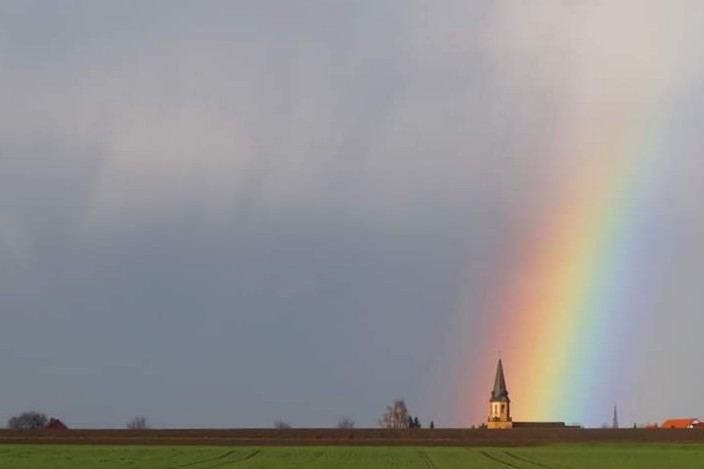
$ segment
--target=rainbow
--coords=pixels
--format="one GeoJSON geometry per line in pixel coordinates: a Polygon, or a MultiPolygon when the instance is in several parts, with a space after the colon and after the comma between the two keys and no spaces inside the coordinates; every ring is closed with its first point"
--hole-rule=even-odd
{"type": "MultiPolygon", "coordinates": [[[[637,388],[633,369],[640,360],[633,348],[640,323],[649,321],[642,311],[656,312],[657,278],[647,250],[655,246],[646,229],[662,203],[660,188],[665,187],[668,139],[678,122],[670,113],[676,112],[681,93],[686,96],[686,35],[694,31],[687,18],[692,14],[681,4],[651,2],[635,10],[632,5],[615,2],[577,10],[573,8],[535,10],[534,6],[505,8],[497,16],[496,45],[498,74],[504,61],[533,59],[556,74],[542,73],[525,80],[522,88],[544,97],[555,107],[555,115],[543,124],[552,126],[552,138],[541,142],[544,156],[528,155],[537,165],[546,164],[533,194],[527,195],[530,219],[520,218],[521,233],[529,233],[509,247],[512,255],[507,268],[504,257],[497,258],[497,268],[486,272],[494,287],[469,290],[476,296],[458,309],[466,323],[461,375],[456,402],[464,424],[476,424],[485,418],[499,350],[502,356],[515,421],[562,421],[593,426],[610,421],[615,401],[634,401],[626,392],[637,388]],[[523,25],[521,41],[505,38],[504,14],[508,25],[523,25]],[[520,17],[533,13],[543,32],[520,17]],[[587,14],[591,21],[576,20],[587,14]]],[[[513,76],[500,76],[497,82],[513,83],[513,76]]],[[[629,409],[633,419],[645,409],[629,409]]],[[[510,125],[512,116],[507,112],[505,124],[510,125]]],[[[517,69],[507,67],[508,75],[517,69]]]]}
{"type": "MultiPolygon", "coordinates": [[[[618,348],[618,340],[632,318],[629,295],[634,291],[631,281],[636,278],[634,252],[631,243],[640,218],[639,205],[640,183],[650,173],[651,162],[641,158],[641,153],[635,152],[601,162],[571,181],[572,189],[540,237],[530,248],[520,269],[523,273],[507,294],[506,316],[511,327],[504,353],[510,364],[515,417],[525,420],[566,420],[572,422],[587,419],[603,405],[603,414],[617,396],[612,380],[612,355],[618,348]]],[[[625,154],[618,146],[629,144],[614,139],[614,154],[625,154]]]]}
{"type": "MultiPolygon", "coordinates": [[[[502,350],[515,421],[562,421],[593,426],[606,420],[615,400],[619,399],[619,381],[624,379],[629,357],[621,355],[632,323],[638,320],[638,306],[644,293],[639,285],[639,256],[644,254],[638,242],[651,185],[658,172],[657,131],[661,125],[658,112],[636,112],[630,107],[627,112],[607,117],[592,116],[585,121],[597,126],[598,143],[592,145],[580,131],[566,134],[559,151],[571,156],[560,161],[573,166],[555,169],[555,202],[543,221],[537,224],[535,238],[527,240],[515,262],[511,278],[504,279],[497,321],[490,333],[490,343],[502,350]]],[[[485,410],[496,362],[495,355],[488,355],[480,373],[472,378],[472,416],[485,410]]]]}

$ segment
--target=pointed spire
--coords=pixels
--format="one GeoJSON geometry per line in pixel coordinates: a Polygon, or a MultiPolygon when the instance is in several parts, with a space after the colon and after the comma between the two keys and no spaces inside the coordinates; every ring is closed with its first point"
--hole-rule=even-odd
{"type": "Polygon", "coordinates": [[[502,361],[503,360],[499,359],[497,367],[496,376],[494,386],[491,397],[491,402],[510,402],[503,369],[502,361]]]}
{"type": "Polygon", "coordinates": [[[619,427],[618,416],[617,409],[617,405],[615,402],[614,406],[613,419],[613,427],[614,429],[618,429],[619,427]]]}

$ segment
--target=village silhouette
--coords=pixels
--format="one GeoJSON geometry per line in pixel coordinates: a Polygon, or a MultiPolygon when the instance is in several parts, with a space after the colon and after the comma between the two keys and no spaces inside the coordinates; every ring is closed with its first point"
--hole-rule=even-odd
{"type": "MultiPolygon", "coordinates": [[[[551,428],[555,429],[566,428],[581,428],[581,426],[569,426],[562,422],[526,422],[514,421],[511,416],[511,406],[502,359],[500,357],[497,364],[495,380],[490,400],[486,427],[491,430],[509,430],[515,428],[551,428]]],[[[654,424],[648,425],[644,428],[653,429],[704,429],[704,422],[697,418],[677,418],[666,420],[662,425],[654,424]]],[[[611,428],[616,429],[620,428],[619,424],[617,407],[615,403],[613,413],[613,418],[611,428]]]]}

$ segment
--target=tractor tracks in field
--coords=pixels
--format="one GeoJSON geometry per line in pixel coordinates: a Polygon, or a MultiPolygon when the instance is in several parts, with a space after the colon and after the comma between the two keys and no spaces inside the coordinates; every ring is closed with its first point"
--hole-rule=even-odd
{"type": "Polygon", "coordinates": [[[260,454],[262,450],[254,450],[242,458],[233,460],[228,460],[211,465],[200,467],[197,469],[213,469],[221,467],[226,466],[237,464],[250,460],[260,454]]]}
{"type": "Polygon", "coordinates": [[[503,452],[512,459],[519,461],[539,467],[545,469],[557,469],[552,466],[530,459],[526,457],[517,455],[508,451],[503,452]]]}
{"type": "Polygon", "coordinates": [[[545,469],[557,469],[553,467],[515,454],[509,451],[503,451],[504,455],[511,459],[511,461],[499,457],[495,454],[490,453],[487,451],[479,451],[480,454],[486,458],[504,467],[507,467],[515,469],[523,469],[539,467],[545,469]]]}
{"type": "Polygon", "coordinates": [[[191,462],[177,466],[179,468],[183,468],[195,466],[211,462],[225,459],[236,452],[236,450],[232,450],[220,455],[205,459],[191,462]]]}
{"type": "Polygon", "coordinates": [[[427,469],[437,469],[436,465],[432,460],[430,456],[427,452],[423,451],[422,450],[421,455],[423,459],[427,469]]]}
{"type": "Polygon", "coordinates": [[[507,461],[505,461],[491,454],[486,451],[479,451],[480,455],[481,454],[486,458],[496,463],[505,467],[509,467],[515,469],[525,469],[520,466],[519,466],[507,461]]]}
{"type": "Polygon", "coordinates": [[[261,450],[255,450],[250,452],[242,458],[236,459],[227,459],[231,456],[235,454],[238,450],[232,450],[217,456],[201,460],[195,461],[185,464],[177,466],[177,469],[185,468],[200,469],[213,469],[230,465],[232,465],[247,461],[257,456],[261,453],[261,450]]]}

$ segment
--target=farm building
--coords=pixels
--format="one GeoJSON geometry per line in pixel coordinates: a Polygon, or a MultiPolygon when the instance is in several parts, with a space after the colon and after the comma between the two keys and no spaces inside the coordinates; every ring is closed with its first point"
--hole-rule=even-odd
{"type": "Polygon", "coordinates": [[[60,420],[55,418],[51,418],[49,422],[44,428],[47,430],[66,430],[69,428],[60,420]]]}
{"type": "Polygon", "coordinates": [[[666,429],[696,429],[694,428],[704,429],[704,422],[698,419],[694,418],[690,418],[686,419],[671,419],[666,421],[662,424],[661,428],[666,429]]]}

